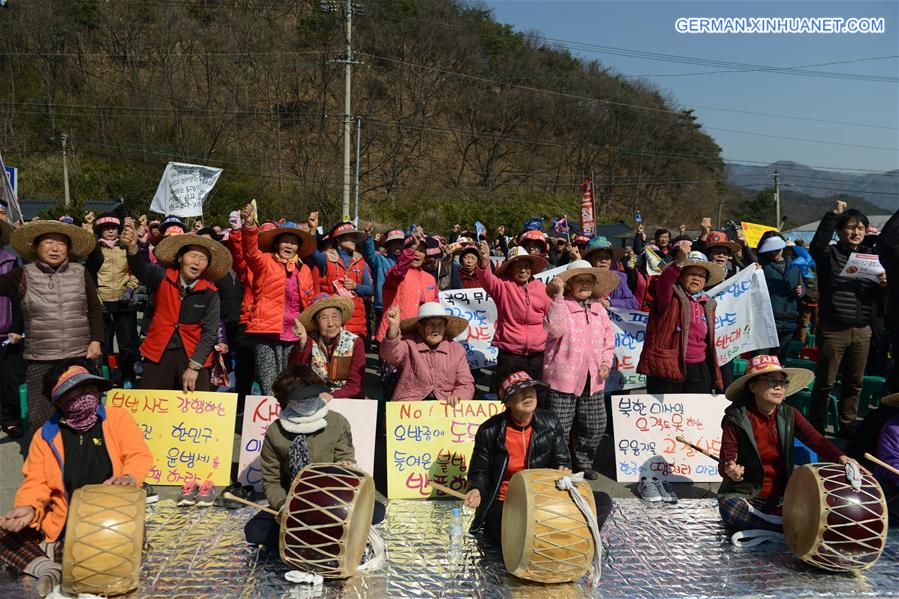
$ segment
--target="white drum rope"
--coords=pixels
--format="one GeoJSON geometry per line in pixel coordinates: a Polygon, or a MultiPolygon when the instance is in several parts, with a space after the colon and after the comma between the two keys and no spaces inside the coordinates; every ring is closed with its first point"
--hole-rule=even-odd
{"type": "Polygon", "coordinates": [[[579,508],[586,520],[594,541],[595,549],[593,559],[593,565],[590,577],[590,582],[593,587],[598,586],[601,578],[602,561],[602,543],[595,515],[587,502],[578,491],[575,483],[584,482],[583,473],[579,473],[568,476],[564,476],[559,479],[555,483],[558,489],[563,490],[567,490],[575,504],[579,508]]]}
{"type": "MultiPolygon", "coordinates": [[[[731,536],[731,541],[734,546],[741,547],[753,547],[769,541],[776,542],[786,542],[783,533],[764,529],[750,529],[739,531],[731,536]]],[[[783,525],[783,517],[763,512],[747,501],[749,513],[760,519],[775,525],[783,525]]]]}
{"type": "Polygon", "coordinates": [[[367,542],[371,544],[374,554],[372,558],[358,567],[360,571],[376,570],[382,568],[386,562],[386,545],[382,537],[376,528],[371,527],[368,536],[367,542]]]}

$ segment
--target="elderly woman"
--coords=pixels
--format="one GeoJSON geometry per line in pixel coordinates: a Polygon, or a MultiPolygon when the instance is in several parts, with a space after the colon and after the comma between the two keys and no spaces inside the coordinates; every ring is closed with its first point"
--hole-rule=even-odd
{"type": "Polygon", "coordinates": [[[155,251],[158,264],[147,263],[138,254],[137,236],[131,219],[127,219],[121,242],[127,247],[129,267],[151,294],[154,310],[149,329],[140,349],[145,362],[141,385],[145,389],[179,389],[185,392],[209,390],[213,351],[227,351],[226,345],[218,343],[220,322],[220,300],[213,282],[223,276],[230,270],[232,262],[231,256],[223,245],[210,239],[195,235],[172,235],[161,240],[155,251]]]}
{"type": "MultiPolygon", "coordinates": [[[[396,263],[387,271],[382,289],[383,307],[385,311],[395,306],[399,308],[401,318],[412,318],[417,314],[420,306],[425,303],[438,301],[438,289],[436,279],[422,268],[427,257],[427,244],[422,230],[419,226],[406,241],[405,246],[396,263]]],[[[376,337],[376,341],[382,341],[389,327],[387,319],[382,317],[376,337]]]]}
{"type": "Polygon", "coordinates": [[[524,249],[530,255],[546,258],[549,253],[549,246],[546,235],[542,231],[536,230],[525,230],[519,235],[518,242],[518,246],[524,249]]]}
{"type": "Polygon", "coordinates": [[[647,391],[654,394],[677,393],[709,393],[723,390],[723,380],[717,361],[714,330],[716,302],[703,293],[704,289],[722,282],[724,275],[723,269],[716,264],[709,262],[703,254],[690,251],[690,242],[680,242],[673,251],[675,262],[667,266],[656,281],[654,302],[649,315],[644,346],[637,369],[638,373],[647,375],[647,391]]]}
{"type": "MultiPolygon", "coordinates": [[[[525,469],[544,468],[557,469],[566,473],[570,472],[568,438],[562,434],[558,418],[552,412],[537,409],[537,389],[548,387],[545,383],[534,380],[525,372],[516,372],[507,377],[500,386],[500,396],[507,409],[485,421],[478,427],[468,473],[469,489],[465,498],[465,505],[477,510],[471,525],[472,533],[485,528],[489,538],[498,544],[501,539],[502,512],[509,482],[514,474],[525,469]]],[[[611,511],[612,502],[608,494],[594,490],[597,523],[600,529],[611,511]]]]}
{"type": "Polygon", "coordinates": [[[110,382],[91,373],[85,360],[65,360],[54,366],[43,381],[44,392],[50,397],[55,412],[32,439],[23,468],[24,479],[15,496],[14,508],[0,518],[0,561],[15,570],[37,578],[39,596],[45,596],[60,582],[62,573],[60,543],[65,527],[69,499],[75,490],[89,484],[140,486],[153,463],[153,457],[140,430],[127,409],[105,406],[100,401],[101,393],[113,386],[110,382]]]}
{"type": "Polygon", "coordinates": [[[785,256],[786,242],[778,233],[767,237],[758,247],[759,263],[763,269],[774,316],[775,325],[779,341],[779,346],[771,349],[782,361],[786,361],[789,345],[795,335],[799,320],[800,300],[805,293],[800,268],[791,266],[792,259],[785,256]]]}
{"type": "Polygon", "coordinates": [[[42,382],[47,373],[63,360],[81,357],[95,360],[101,357],[104,337],[103,313],[96,286],[88,270],[77,262],[90,254],[96,244],[94,236],[84,228],[56,221],[38,220],[24,225],[11,233],[10,243],[19,256],[31,262],[0,276],[0,296],[9,297],[20,304],[24,321],[27,398],[29,427],[33,432],[54,412],[54,408],[42,391],[42,382]]]}
{"type": "Polygon", "coordinates": [[[817,432],[795,407],[783,404],[786,398],[806,388],[814,377],[812,372],[804,369],[782,368],[776,356],[761,355],[751,358],[745,375],[733,382],[726,390],[726,396],[733,404],[726,409],[723,417],[719,470],[723,480],[718,492],[720,513],[726,525],[736,530],[759,529],[782,531],[781,506],[786,485],[794,466],[792,461],[794,436],[818,454],[821,461],[848,463],[850,459],[817,432]]]}
{"type": "Polygon", "coordinates": [[[359,230],[350,222],[341,222],[334,226],[327,236],[334,244],[334,248],[325,252],[312,252],[320,272],[319,287],[323,293],[344,295],[351,298],[354,304],[354,308],[351,319],[346,325],[347,331],[364,338],[368,333],[364,298],[372,298],[374,291],[371,270],[361,254],[357,251],[367,239],[367,234],[359,230]]]}
{"type": "Polygon", "coordinates": [[[637,310],[637,301],[628,285],[627,276],[617,269],[617,265],[625,255],[626,249],[614,246],[603,236],[596,236],[589,241],[582,253],[583,259],[593,267],[610,271],[618,277],[619,283],[607,297],[597,295],[600,303],[606,308],[610,307],[631,310],[637,310]]]}
{"type": "Polygon", "coordinates": [[[246,333],[258,337],[255,349],[256,378],[264,394],[271,394],[274,379],[287,365],[289,354],[298,340],[293,329],[293,322],[319,292],[319,283],[310,268],[301,261],[315,250],[315,241],[309,233],[293,223],[287,223],[259,234],[256,224],[256,214],[252,204],[248,204],[241,212],[243,224],[241,238],[244,262],[252,275],[251,281],[254,303],[250,308],[246,333]]]}
{"type": "Polygon", "coordinates": [[[458,242],[459,246],[452,252],[458,257],[459,267],[459,276],[462,289],[480,288],[481,284],[478,278],[477,269],[480,257],[480,253],[479,249],[470,238],[460,238],[458,242]]]}
{"type": "Polygon", "coordinates": [[[694,249],[705,253],[710,261],[716,263],[725,270],[725,279],[735,275],[741,267],[756,262],[755,255],[746,243],[742,230],[737,228],[738,242],[731,241],[723,231],[711,231],[704,238],[694,243],[694,249]],[[737,264],[737,254],[741,255],[741,263],[737,264]]]}
{"type": "Polygon", "coordinates": [[[495,276],[491,269],[489,247],[485,242],[480,242],[480,263],[477,271],[481,285],[494,300],[497,310],[496,327],[493,344],[498,350],[494,383],[495,387],[511,373],[523,370],[536,380],[542,378],[546,340],[546,331],[542,325],[550,303],[544,283],[532,277],[546,268],[547,260],[541,256],[531,254],[521,247],[512,248],[506,261],[497,268],[495,276]]]}
{"type": "Polygon", "coordinates": [[[364,397],[363,384],[365,369],[365,347],[363,338],[348,331],[344,326],[351,320],[354,310],[354,303],[352,299],[340,296],[332,296],[322,293],[315,300],[295,321],[294,332],[299,341],[289,357],[289,362],[309,365],[330,389],[329,395],[334,398],[360,398],[364,397]]]}
{"type": "Polygon", "coordinates": [[[579,260],[570,263],[565,271],[554,278],[551,287],[555,295],[543,322],[548,334],[543,379],[550,386],[549,407],[559,417],[562,435],[567,439],[574,424],[573,463],[577,471],[583,471],[586,478],[594,480],[599,477],[592,467],[595,454],[607,424],[603,393],[605,383],[613,363],[614,341],[614,330],[604,307],[592,297],[605,298],[621,281],[611,270],[591,267],[587,261],[579,260]]]}
{"type": "Polygon", "coordinates": [[[381,359],[399,370],[399,379],[393,397],[394,401],[440,400],[452,405],[462,400],[472,400],[474,393],[474,381],[468,366],[466,350],[453,339],[468,328],[468,322],[461,318],[447,315],[445,309],[437,302],[423,304],[416,318],[401,319],[398,307],[391,308],[386,315],[389,326],[387,334],[379,349],[381,359]]]}
{"type": "MultiPolygon", "coordinates": [[[[279,418],[267,428],[260,455],[262,488],[271,508],[279,511],[286,503],[291,484],[299,472],[309,464],[320,463],[336,463],[348,466],[354,466],[355,456],[350,425],[344,416],[328,409],[326,399],[329,389],[310,366],[291,364],[277,376],[273,384],[273,394],[280,407],[279,418]]],[[[264,546],[277,553],[279,546],[279,521],[271,513],[260,511],[244,525],[247,543],[264,546]]],[[[376,500],[373,518],[374,525],[384,519],[385,507],[376,500]]]]}

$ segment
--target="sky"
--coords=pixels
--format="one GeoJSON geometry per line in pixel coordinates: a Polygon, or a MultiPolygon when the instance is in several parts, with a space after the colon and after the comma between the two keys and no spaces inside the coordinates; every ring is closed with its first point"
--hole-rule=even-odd
{"type": "Polygon", "coordinates": [[[723,157],[730,162],[765,163],[787,160],[834,170],[864,170],[885,171],[899,168],[899,83],[752,71],[689,75],[729,69],[613,54],[622,49],[774,67],[804,67],[809,70],[895,78],[899,73],[899,2],[833,1],[753,1],[559,0],[487,0],[484,4],[493,10],[497,20],[511,25],[516,31],[535,31],[545,38],[595,46],[588,49],[571,49],[576,56],[600,61],[603,65],[625,76],[644,76],[677,101],[679,108],[694,108],[701,124],[722,148],[723,157]],[[885,34],[679,34],[674,27],[679,17],[885,17],[885,34]],[[806,66],[876,57],[891,58],[822,66],[806,66]],[[723,109],[767,114],[759,115],[729,112],[723,109]],[[791,140],[784,137],[827,143],[791,140]]]}

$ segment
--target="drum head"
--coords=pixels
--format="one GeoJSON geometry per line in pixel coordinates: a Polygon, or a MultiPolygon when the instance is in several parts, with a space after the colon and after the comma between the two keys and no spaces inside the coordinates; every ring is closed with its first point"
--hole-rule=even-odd
{"type": "Polygon", "coordinates": [[[514,573],[520,569],[526,569],[528,564],[524,556],[528,556],[532,553],[534,518],[533,494],[529,488],[529,482],[523,471],[513,475],[507,488],[502,517],[501,534],[501,542],[503,557],[506,568],[509,572],[514,573]]]}
{"type": "Polygon", "coordinates": [[[821,514],[823,503],[823,493],[819,479],[814,469],[806,465],[794,470],[790,477],[785,491],[783,509],[783,525],[785,538],[789,548],[799,559],[804,559],[814,548],[818,544],[822,529],[821,514]]]}

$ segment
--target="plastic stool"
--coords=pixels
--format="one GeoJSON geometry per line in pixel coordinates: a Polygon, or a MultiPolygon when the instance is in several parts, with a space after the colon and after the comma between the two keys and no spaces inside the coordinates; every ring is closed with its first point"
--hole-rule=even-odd
{"type": "Polygon", "coordinates": [[[794,462],[795,466],[799,466],[811,463],[815,463],[819,461],[816,453],[805,445],[798,439],[794,438],[794,462]]]}
{"type": "Polygon", "coordinates": [[[864,418],[868,413],[871,408],[878,408],[880,404],[880,399],[885,393],[885,388],[886,382],[885,378],[876,376],[864,376],[862,390],[859,397],[858,414],[858,418],[864,418]]]}

